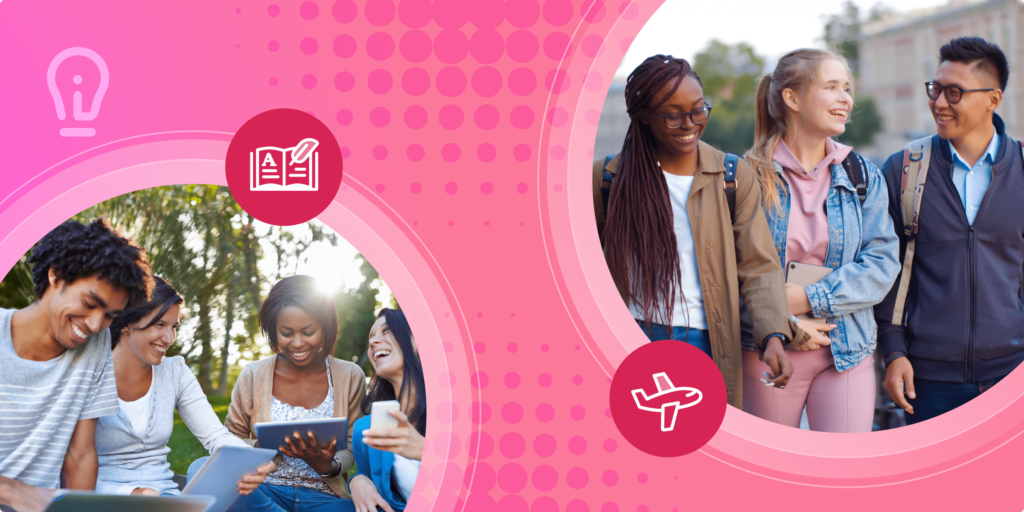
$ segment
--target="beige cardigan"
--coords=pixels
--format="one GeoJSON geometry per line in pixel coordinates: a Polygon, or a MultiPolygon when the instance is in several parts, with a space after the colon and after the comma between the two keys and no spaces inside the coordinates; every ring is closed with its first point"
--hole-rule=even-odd
{"type": "MultiPolygon", "coordinates": [[[[234,387],[225,425],[232,434],[257,447],[254,423],[270,422],[274,371],[277,355],[244,366],[234,387]]],[[[345,449],[337,451],[335,458],[342,471],[337,477],[323,479],[335,494],[346,499],[351,499],[347,489],[347,472],[355,463],[351,442],[354,422],[362,416],[361,403],[365,393],[365,377],[361,368],[356,364],[331,357],[330,371],[334,393],[334,418],[348,418],[348,441],[345,449]]]]}

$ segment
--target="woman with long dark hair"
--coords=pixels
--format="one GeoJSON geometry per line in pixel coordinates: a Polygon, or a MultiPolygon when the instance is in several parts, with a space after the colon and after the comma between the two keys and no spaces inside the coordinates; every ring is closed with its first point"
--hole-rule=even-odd
{"type": "Polygon", "coordinates": [[[259,324],[275,355],[244,367],[233,390],[226,426],[235,435],[251,443],[256,441],[254,425],[261,422],[347,418],[349,422],[349,442],[344,449],[337,449],[340,440],[332,440],[325,450],[320,447],[315,438],[299,434],[281,450],[284,457],[278,468],[254,492],[235,503],[232,510],[287,511],[354,510],[345,485],[348,470],[355,462],[351,447],[352,425],[362,415],[360,407],[365,393],[365,377],[358,365],[332,357],[339,327],[334,301],[329,295],[319,292],[315,279],[309,276],[293,276],[281,280],[272,288],[260,310],[259,324]]]}
{"type": "MultiPolygon", "coordinates": [[[[175,409],[192,433],[211,453],[221,446],[249,446],[233,435],[221,423],[202,391],[196,378],[181,356],[165,357],[165,353],[176,341],[177,330],[182,314],[183,299],[173,287],[161,278],[154,276],[155,286],[151,300],[139,307],[128,309],[115,318],[110,327],[112,353],[120,412],[99,418],[95,435],[99,465],[96,488],[99,493],[129,495],[180,495],[167,459],[170,449],[167,445],[172,434],[175,409]]],[[[250,494],[276,466],[272,461],[252,475],[246,476],[238,485],[240,494],[250,494]]],[[[193,471],[202,465],[203,458],[198,459],[193,471]]]]}
{"type": "Polygon", "coordinates": [[[784,387],[793,370],[785,351],[786,344],[803,344],[809,336],[801,333],[787,309],[781,269],[762,209],[760,192],[752,169],[740,158],[734,165],[734,180],[726,180],[726,155],[699,140],[710,115],[711,107],[705,100],[701,80],[686,60],[658,54],[647,59],[630,74],[624,95],[631,122],[620,154],[605,165],[601,174],[595,173],[595,188],[611,186],[602,236],[606,260],[615,283],[633,315],[650,340],[674,339],[694,344],[715,361],[724,376],[730,405],[742,407],[742,380],[740,360],[740,298],[753,317],[758,350],[771,371],[767,385],[784,387]]]}
{"type": "Polygon", "coordinates": [[[370,428],[370,416],[365,416],[356,422],[353,435],[353,448],[357,463],[357,475],[350,480],[349,485],[357,512],[375,512],[378,506],[388,512],[404,510],[415,482],[423,452],[427,419],[423,370],[409,325],[402,311],[385,308],[380,313],[369,334],[368,355],[374,370],[369,390],[361,405],[363,413],[369,415],[373,402],[397,400],[401,408],[388,413],[398,421],[398,428],[370,428]]]}
{"type": "Polygon", "coordinates": [[[774,71],[761,77],[756,94],[755,142],[746,158],[754,166],[762,194],[764,208],[779,257],[791,274],[805,264],[832,272],[810,285],[787,284],[788,307],[794,315],[809,314],[821,320],[816,329],[831,333],[822,340],[798,347],[792,357],[798,369],[786,390],[763,388],[757,378],[766,368],[751,350],[757,337],[744,332],[745,410],[755,416],[798,428],[805,405],[810,430],[834,432],[868,432],[872,428],[875,397],[874,354],[877,328],[872,307],[884,299],[899,271],[898,240],[889,214],[886,181],[878,168],[831,138],[844,133],[853,105],[853,78],[844,58],[834,52],[817,49],[794,50],[781,58],[774,71]]]}

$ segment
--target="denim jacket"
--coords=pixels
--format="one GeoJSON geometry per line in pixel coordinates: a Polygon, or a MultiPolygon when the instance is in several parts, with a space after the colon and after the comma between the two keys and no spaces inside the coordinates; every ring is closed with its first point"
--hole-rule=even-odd
{"type": "MultiPolygon", "coordinates": [[[[866,160],[867,190],[865,201],[861,206],[854,185],[841,164],[831,164],[832,185],[825,202],[825,212],[828,220],[829,242],[824,264],[834,270],[820,282],[805,287],[814,317],[825,317],[829,323],[837,325],[829,334],[835,365],[838,371],[850,369],[872,354],[877,345],[877,328],[872,308],[886,296],[900,270],[898,239],[888,212],[888,196],[885,179],[877,167],[866,160]]],[[[790,203],[788,182],[783,178],[779,189],[782,200],[782,215],[773,208],[764,208],[780,262],[785,260],[790,203]]],[[[749,315],[744,310],[742,344],[744,349],[755,350],[750,334],[749,315]]],[[[775,172],[782,178],[783,169],[778,162],[774,162],[775,172]]]]}

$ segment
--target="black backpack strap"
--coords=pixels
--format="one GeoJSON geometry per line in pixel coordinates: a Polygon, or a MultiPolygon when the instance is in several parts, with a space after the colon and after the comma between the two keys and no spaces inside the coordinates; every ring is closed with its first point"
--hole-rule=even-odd
{"type": "Polygon", "coordinates": [[[738,156],[730,153],[726,153],[725,158],[725,191],[729,208],[730,218],[734,223],[735,218],[736,196],[736,172],[738,161],[738,156]]]}
{"type": "Polygon", "coordinates": [[[608,204],[609,202],[611,185],[616,175],[608,171],[608,164],[614,159],[615,155],[608,155],[605,159],[603,168],[601,192],[605,215],[607,215],[608,204]],[[607,182],[607,187],[603,184],[607,182]]]}
{"type": "Polygon", "coordinates": [[[851,151],[842,164],[856,190],[860,204],[863,205],[866,199],[867,189],[867,182],[866,167],[861,156],[851,151]]]}

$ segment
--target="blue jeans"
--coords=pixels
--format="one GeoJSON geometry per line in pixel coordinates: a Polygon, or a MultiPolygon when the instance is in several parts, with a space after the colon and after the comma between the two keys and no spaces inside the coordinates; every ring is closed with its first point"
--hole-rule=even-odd
{"type": "Polygon", "coordinates": [[[1003,377],[977,382],[959,383],[936,381],[914,378],[914,386],[917,399],[907,399],[913,409],[914,413],[905,415],[907,425],[918,423],[941,415],[965,404],[975,398],[1000,381],[1003,377]]]}
{"type": "Polygon", "coordinates": [[[713,359],[710,343],[710,336],[708,330],[702,330],[685,327],[672,327],[670,336],[666,326],[658,324],[652,324],[649,330],[645,321],[636,320],[645,334],[652,342],[667,339],[679,341],[684,341],[694,346],[704,352],[708,357],[713,359]]]}
{"type": "MultiPolygon", "coordinates": [[[[354,512],[355,508],[351,500],[340,498],[334,495],[308,488],[296,486],[290,486],[272,485],[264,483],[247,496],[242,496],[230,507],[229,512],[242,512],[246,511],[267,512],[318,512],[323,511],[354,512]]],[[[201,457],[193,462],[187,470],[186,477],[188,482],[198,472],[209,457],[201,457]]]]}
{"type": "Polygon", "coordinates": [[[343,499],[331,494],[304,487],[295,486],[272,485],[263,483],[254,491],[248,495],[240,497],[228,511],[233,512],[355,512],[354,503],[349,499],[343,499]]]}

